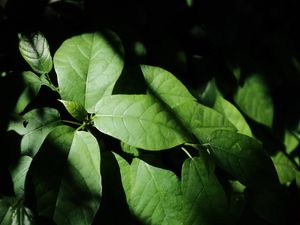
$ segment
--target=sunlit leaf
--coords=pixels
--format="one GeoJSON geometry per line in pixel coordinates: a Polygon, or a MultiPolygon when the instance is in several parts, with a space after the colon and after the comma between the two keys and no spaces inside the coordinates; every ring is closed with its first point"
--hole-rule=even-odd
{"type": "Polygon", "coordinates": [[[130,166],[124,159],[115,154],[117,160],[121,171],[121,176],[124,189],[129,207],[133,215],[140,221],[145,224],[158,225],[164,225],[171,224],[177,225],[182,224],[182,197],[180,187],[180,182],[176,175],[170,171],[152,166],[138,159],[134,159],[130,166]]]}
{"type": "Polygon", "coordinates": [[[189,136],[185,132],[173,117],[159,101],[149,95],[114,95],[103,98],[96,107],[97,112],[93,119],[96,128],[105,133],[119,139],[132,146],[148,150],[160,150],[173,147],[177,145],[181,144],[190,140],[189,136]]]}
{"type": "Polygon", "coordinates": [[[103,96],[111,94],[114,86],[121,73],[124,64],[123,57],[123,50],[119,39],[113,32],[99,32],[95,33],[88,33],[73,37],[65,41],[56,52],[54,58],[54,62],[55,70],[57,74],[60,93],[63,100],[72,101],[79,103],[89,112],[94,112],[95,106],[96,104],[103,96]]]}
{"type": "MultiPolygon", "coordinates": [[[[26,191],[27,195],[35,196],[35,203],[36,209],[39,214],[48,218],[53,218],[57,225],[90,225],[92,222],[100,204],[101,194],[100,155],[99,147],[96,139],[89,133],[81,131],[76,131],[72,128],[65,126],[59,126],[49,133],[41,149],[34,158],[29,170],[26,191]]],[[[32,204],[30,201],[28,204],[32,204]]]]}
{"type": "Polygon", "coordinates": [[[61,124],[60,116],[57,110],[55,109],[44,107],[46,108],[41,108],[32,110],[10,122],[8,130],[13,130],[19,134],[23,136],[21,142],[21,154],[27,155],[34,156],[41,146],[46,137],[53,128],[61,124]]]}
{"type": "Polygon", "coordinates": [[[52,58],[49,50],[49,46],[47,41],[43,35],[44,34],[38,33],[33,34],[29,37],[23,36],[25,35],[20,35],[19,42],[19,49],[23,57],[31,67],[34,71],[40,74],[49,73],[51,70],[53,65],[52,64],[52,58]]]}

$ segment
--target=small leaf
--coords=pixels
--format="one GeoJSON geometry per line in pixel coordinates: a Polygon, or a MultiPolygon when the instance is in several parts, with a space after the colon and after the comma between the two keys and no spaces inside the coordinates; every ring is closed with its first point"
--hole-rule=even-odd
{"type": "Polygon", "coordinates": [[[32,34],[30,38],[27,37],[23,35],[20,35],[19,42],[19,49],[23,57],[31,67],[34,71],[40,74],[49,73],[51,70],[53,65],[52,64],[52,60],[50,52],[48,43],[43,34],[39,33],[34,33],[36,34],[32,34]]]}
{"type": "Polygon", "coordinates": [[[222,187],[214,173],[215,168],[213,162],[208,158],[193,157],[195,158],[185,160],[182,170],[182,183],[181,183],[183,195],[183,206],[184,224],[195,225],[201,224],[205,225],[216,224],[226,224],[226,218],[228,206],[227,199],[224,191],[222,187]]]}
{"type": "Polygon", "coordinates": [[[130,166],[124,159],[115,154],[115,156],[119,164],[123,186],[129,207],[132,213],[138,220],[144,224],[159,225],[168,225],[166,224],[178,225],[182,225],[182,198],[179,180],[175,174],[170,171],[155,167],[135,158],[130,166]]]}
{"type": "Polygon", "coordinates": [[[284,144],[286,148],[286,152],[289,154],[293,152],[297,147],[298,146],[300,141],[299,140],[293,133],[288,130],[285,130],[284,137],[284,144]]]}
{"type": "MultiPolygon", "coordinates": [[[[49,133],[41,149],[34,158],[29,170],[26,182],[26,193],[30,196],[36,196],[35,202],[36,209],[39,214],[48,218],[53,218],[57,225],[88,225],[92,224],[95,215],[100,205],[101,191],[100,160],[100,150],[96,139],[89,133],[81,131],[75,131],[73,128],[65,126],[59,126],[49,133]]],[[[33,204],[31,201],[27,204],[33,204]]]]}
{"type": "Polygon", "coordinates": [[[125,143],[126,142],[121,142],[121,147],[122,151],[123,151],[136,157],[138,157],[140,154],[139,150],[136,148],[125,143]]]}
{"type": "Polygon", "coordinates": [[[60,116],[57,110],[55,109],[45,107],[45,108],[34,109],[34,110],[28,112],[22,116],[18,117],[17,119],[10,122],[8,130],[13,130],[19,134],[23,136],[21,142],[21,153],[24,155],[34,156],[41,146],[44,140],[51,130],[55,127],[61,124],[60,116]]]}
{"type": "Polygon", "coordinates": [[[65,107],[70,114],[71,115],[76,119],[80,121],[83,121],[87,119],[88,113],[85,109],[81,104],[76,102],[70,101],[59,100],[65,107]]]}
{"type": "Polygon", "coordinates": [[[274,111],[272,98],[271,98],[268,87],[262,76],[258,74],[254,74],[247,78],[244,83],[243,86],[239,87],[234,97],[234,100],[238,106],[241,110],[243,112],[256,122],[263,124],[272,128],[274,111]]]}
{"type": "Polygon", "coordinates": [[[93,119],[96,128],[102,132],[119,139],[132,146],[148,150],[159,150],[174,147],[190,140],[189,134],[186,134],[184,129],[178,123],[170,113],[166,110],[165,106],[161,104],[151,96],[147,95],[115,95],[111,96],[108,96],[102,99],[96,106],[97,112],[93,119]]]}
{"type": "Polygon", "coordinates": [[[32,158],[28,156],[21,156],[16,163],[12,166],[10,170],[14,187],[14,191],[16,196],[21,197],[24,195],[25,181],[26,175],[32,160],[32,158]]]}
{"type": "Polygon", "coordinates": [[[175,107],[173,112],[176,112],[177,117],[183,122],[184,126],[191,130],[200,142],[206,143],[212,132],[219,129],[226,129],[235,131],[235,128],[226,118],[216,111],[210,108],[193,101],[189,101],[175,107]]]}
{"type": "Polygon", "coordinates": [[[94,113],[96,104],[104,95],[110,95],[116,82],[120,75],[124,65],[123,56],[123,50],[120,39],[113,33],[108,31],[106,32],[88,33],[73,37],[65,41],[56,52],[54,58],[54,64],[57,75],[59,88],[61,97],[64,100],[76,102],[80,104],[90,113],[94,113]]]}
{"type": "Polygon", "coordinates": [[[247,135],[251,137],[253,136],[250,128],[248,124],[245,119],[235,106],[225,99],[219,96],[218,96],[214,104],[213,108],[220,113],[226,117],[237,129],[239,133],[247,135]]]}
{"type": "Polygon", "coordinates": [[[276,172],[273,164],[270,158],[264,151],[261,144],[256,140],[245,135],[240,134],[229,131],[223,130],[220,130],[213,132],[210,138],[211,153],[221,167],[237,179],[243,184],[248,187],[259,188],[262,186],[266,187],[278,185],[278,180],[276,172]]]}
{"type": "Polygon", "coordinates": [[[173,75],[169,72],[161,68],[152,66],[143,65],[141,68],[148,88],[151,94],[158,98],[168,105],[170,108],[174,108],[177,105],[179,105],[187,101],[192,101],[196,100],[190,93],[186,87],[173,75]]]}

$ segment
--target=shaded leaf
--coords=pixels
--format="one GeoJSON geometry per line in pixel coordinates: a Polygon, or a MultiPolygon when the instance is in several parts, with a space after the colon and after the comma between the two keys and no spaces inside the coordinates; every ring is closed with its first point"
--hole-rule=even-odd
{"type": "Polygon", "coordinates": [[[261,144],[256,140],[245,135],[236,133],[229,131],[223,130],[219,130],[214,132],[211,136],[209,141],[211,148],[211,152],[213,156],[221,167],[226,171],[232,175],[237,179],[243,184],[248,187],[259,188],[262,186],[267,187],[273,186],[277,186],[278,180],[274,166],[270,158],[264,151],[261,144]]]}
{"type": "Polygon", "coordinates": [[[195,158],[185,160],[182,170],[182,183],[181,183],[183,195],[183,206],[184,224],[195,225],[201,224],[205,225],[216,224],[226,224],[226,216],[228,212],[228,205],[226,196],[224,191],[217,178],[214,173],[215,168],[213,162],[208,158],[193,157],[195,158]]]}
{"type": "Polygon", "coordinates": [[[10,122],[8,130],[13,130],[19,134],[23,136],[21,142],[21,153],[27,155],[34,156],[41,146],[46,137],[53,128],[61,124],[60,116],[57,110],[55,109],[45,107],[45,108],[34,109],[34,110],[28,112],[22,116],[18,117],[17,119],[10,122]]]}
{"type": "Polygon", "coordinates": [[[296,168],[295,166],[285,154],[281,152],[278,152],[274,157],[273,155],[272,159],[278,175],[280,183],[282,184],[289,185],[296,177],[296,168]]]}
{"type": "Polygon", "coordinates": [[[42,82],[38,76],[32,72],[30,71],[26,71],[22,73],[22,76],[25,84],[25,88],[23,92],[20,96],[16,104],[15,110],[17,113],[21,113],[25,108],[36,96],[41,88],[42,82]]]}
{"type": "Polygon", "coordinates": [[[21,156],[16,163],[12,166],[10,170],[14,187],[14,191],[16,196],[22,197],[24,195],[25,181],[26,176],[30,165],[32,160],[32,158],[28,156],[21,156]]]}
{"type": "Polygon", "coordinates": [[[93,119],[96,128],[102,132],[117,138],[130,145],[136,147],[148,150],[159,150],[173,147],[188,141],[190,140],[189,136],[185,132],[170,113],[166,110],[165,106],[161,104],[154,98],[148,95],[114,95],[103,98],[96,106],[97,112],[93,119]]]}
{"type": "Polygon", "coordinates": [[[119,39],[113,32],[98,32],[96,33],[88,33],[73,37],[65,41],[56,52],[54,58],[54,64],[58,79],[59,88],[61,97],[64,100],[77,102],[83,106],[88,112],[92,113],[96,104],[103,96],[111,94],[115,83],[119,77],[124,66],[123,55],[123,50],[119,39]]]}
{"type": "Polygon", "coordinates": [[[28,178],[26,182],[26,194],[29,196],[35,196],[35,203],[30,202],[27,204],[34,204],[39,214],[48,218],[53,218],[57,225],[90,225],[92,222],[100,204],[101,192],[100,161],[100,150],[96,139],[89,133],[81,131],[76,131],[72,128],[65,126],[59,126],[49,133],[41,149],[34,158],[30,167],[28,174],[28,178]]]}
{"type": "Polygon", "coordinates": [[[34,216],[31,210],[23,205],[23,204],[22,200],[15,198],[0,198],[0,224],[3,225],[34,225],[35,223],[34,216]]]}
{"type": "Polygon", "coordinates": [[[214,104],[213,108],[220,113],[226,117],[237,129],[239,133],[247,135],[251,137],[253,136],[250,128],[245,119],[235,106],[221,96],[218,96],[214,104]]]}
{"type": "Polygon", "coordinates": [[[130,166],[124,159],[115,154],[117,160],[120,168],[123,187],[124,189],[129,207],[133,215],[144,224],[158,225],[173,224],[171,225],[183,224],[181,221],[182,217],[181,213],[182,207],[182,198],[179,179],[177,178],[175,174],[170,171],[158,168],[150,165],[138,159],[134,159],[130,166]]]}
{"type": "Polygon", "coordinates": [[[256,122],[263,124],[269,127],[272,127],[274,114],[273,103],[272,99],[270,95],[268,87],[262,76],[258,74],[254,74],[247,78],[242,86],[239,87],[234,97],[235,102],[241,110],[243,112],[256,122]]]}
{"type": "Polygon", "coordinates": [[[19,40],[19,49],[23,57],[31,67],[34,71],[40,74],[49,73],[51,70],[53,65],[52,64],[52,58],[49,50],[49,46],[47,41],[43,35],[43,34],[39,33],[32,34],[31,37],[27,37],[23,35],[20,35],[19,40]]]}
{"type": "Polygon", "coordinates": [[[83,121],[87,119],[88,113],[82,105],[76,102],[70,101],[59,100],[65,107],[70,114],[71,115],[76,119],[80,121],[83,121]]]}

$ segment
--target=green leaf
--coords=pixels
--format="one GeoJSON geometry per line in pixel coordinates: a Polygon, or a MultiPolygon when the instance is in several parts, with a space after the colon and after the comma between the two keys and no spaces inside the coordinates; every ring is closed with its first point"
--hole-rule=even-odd
{"type": "Polygon", "coordinates": [[[124,65],[123,56],[123,50],[119,39],[113,32],[99,32],[95,33],[88,33],[73,37],[65,41],[56,52],[54,58],[54,64],[58,79],[59,88],[61,97],[64,100],[77,102],[83,106],[88,112],[92,113],[94,112],[96,103],[105,95],[110,95],[116,82],[120,75],[124,65]]]}
{"type": "Polygon", "coordinates": [[[161,68],[152,66],[142,65],[141,68],[148,88],[151,94],[158,98],[168,105],[170,108],[174,108],[174,107],[183,103],[187,101],[194,101],[196,100],[190,93],[186,87],[173,75],[169,72],[161,68]]]}
{"type": "Polygon", "coordinates": [[[273,162],[275,166],[279,179],[281,184],[289,185],[296,177],[296,168],[295,166],[285,154],[281,152],[279,152],[274,156],[272,158],[273,162]]]}
{"type": "Polygon", "coordinates": [[[36,96],[41,88],[42,82],[38,76],[32,72],[30,71],[26,71],[22,73],[22,76],[25,84],[25,88],[23,92],[20,96],[16,104],[16,105],[15,109],[16,113],[21,113],[25,108],[36,96]]]}
{"type": "Polygon", "coordinates": [[[262,76],[258,74],[254,74],[247,78],[242,86],[239,87],[234,97],[234,100],[238,106],[241,110],[243,112],[256,122],[260,123],[269,127],[272,127],[274,114],[273,103],[272,99],[270,95],[268,87],[262,76]]]}
{"type": "Polygon", "coordinates": [[[87,119],[88,113],[85,109],[81,104],[76,102],[70,101],[59,100],[65,107],[70,114],[71,115],[76,119],[80,121],[83,121],[87,119]]]}
{"type": "Polygon", "coordinates": [[[253,136],[250,128],[245,119],[235,106],[221,96],[218,96],[214,104],[213,108],[220,113],[226,117],[237,129],[239,133],[247,135],[251,137],[253,136]]]}
{"type": "Polygon", "coordinates": [[[190,138],[183,128],[178,123],[174,118],[166,109],[164,105],[160,104],[156,99],[149,95],[115,95],[111,96],[108,96],[102,99],[96,106],[97,112],[93,119],[96,128],[102,132],[117,138],[130,145],[139,148],[147,150],[159,150],[174,147],[190,140],[190,138]]]}
{"type": "Polygon", "coordinates": [[[226,118],[216,111],[210,108],[193,101],[189,101],[175,107],[174,110],[177,116],[182,122],[186,128],[190,129],[200,142],[206,143],[212,132],[216,130],[221,129],[235,130],[235,128],[226,118]]]}
{"type": "Polygon", "coordinates": [[[23,36],[25,35],[20,35],[19,40],[19,49],[23,57],[31,67],[34,71],[40,74],[49,73],[51,70],[53,65],[52,64],[52,60],[50,52],[48,43],[44,36],[40,32],[33,34],[29,37],[23,36]]]}
{"type": "Polygon", "coordinates": [[[215,103],[216,99],[218,96],[222,97],[222,94],[219,89],[214,78],[207,82],[207,83],[203,91],[199,96],[199,99],[200,97],[202,103],[210,107],[213,107],[214,103],[215,103]]]}
{"type": "Polygon", "coordinates": [[[291,153],[296,149],[299,144],[299,139],[294,135],[296,134],[294,134],[288,130],[285,130],[284,137],[284,144],[286,148],[286,152],[290,154],[291,153]]]}
{"type": "Polygon", "coordinates": [[[248,187],[259,188],[262,186],[266,187],[278,185],[278,180],[274,166],[270,158],[264,151],[261,144],[256,140],[245,135],[236,133],[229,131],[223,130],[219,130],[212,133],[209,141],[212,155],[220,166],[222,168],[233,176],[237,179],[243,184],[248,187]]]}
{"type": "Polygon", "coordinates": [[[3,225],[34,225],[35,223],[34,216],[31,210],[23,205],[23,201],[19,199],[15,198],[0,198],[0,224],[3,225]]]}
{"type": "Polygon", "coordinates": [[[179,180],[175,174],[170,171],[155,167],[135,158],[130,166],[124,159],[115,154],[115,156],[119,164],[123,186],[129,207],[132,213],[138,220],[144,224],[159,225],[165,225],[169,224],[176,225],[182,224],[182,198],[179,180]]]}
{"type": "Polygon", "coordinates": [[[181,184],[183,195],[183,206],[184,224],[195,225],[202,224],[200,225],[222,224],[226,224],[226,215],[228,212],[228,205],[226,196],[224,191],[222,187],[214,173],[215,168],[214,163],[208,158],[193,157],[195,158],[185,160],[182,170],[182,184],[181,184]]]}
{"type": "Polygon", "coordinates": [[[10,122],[8,130],[13,130],[19,134],[23,136],[21,142],[21,153],[25,155],[34,156],[41,146],[46,137],[53,128],[61,124],[60,116],[57,110],[55,109],[44,107],[46,108],[41,108],[32,110],[10,122]]]}
{"type": "Polygon", "coordinates": [[[24,195],[25,181],[26,175],[32,160],[32,158],[28,156],[21,156],[16,163],[13,164],[15,165],[12,165],[10,170],[14,188],[15,195],[21,197],[24,195]]]}
{"type": "Polygon", "coordinates": [[[59,126],[49,133],[41,149],[34,158],[29,170],[27,180],[26,193],[31,196],[35,196],[35,203],[37,212],[41,215],[49,218],[53,218],[57,225],[90,225],[93,221],[95,214],[99,207],[101,195],[100,157],[100,150],[96,139],[89,133],[81,131],[76,131],[72,128],[65,126],[59,126]]]}

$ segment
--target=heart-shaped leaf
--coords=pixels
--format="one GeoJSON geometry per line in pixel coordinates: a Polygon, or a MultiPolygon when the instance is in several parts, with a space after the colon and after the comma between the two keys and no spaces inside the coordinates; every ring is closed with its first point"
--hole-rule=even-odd
{"type": "Polygon", "coordinates": [[[96,139],[89,133],[81,131],[76,131],[72,128],[65,126],[59,126],[49,133],[41,149],[34,158],[28,172],[26,184],[26,195],[35,197],[35,203],[27,202],[36,206],[37,212],[41,215],[53,219],[57,225],[90,225],[92,222],[100,204],[101,192],[100,161],[100,150],[96,139]]]}
{"type": "Polygon", "coordinates": [[[77,102],[83,106],[90,113],[94,112],[95,105],[103,96],[111,94],[116,81],[119,77],[124,66],[123,55],[123,51],[120,40],[114,33],[106,31],[107,32],[88,33],[73,37],[65,41],[56,52],[54,58],[54,65],[57,76],[61,98],[64,100],[77,102]]]}
{"type": "Polygon", "coordinates": [[[23,57],[35,72],[42,74],[49,73],[51,70],[53,65],[52,62],[52,58],[49,50],[49,46],[47,41],[43,35],[39,31],[38,33],[32,34],[31,37],[27,37],[23,35],[20,35],[19,42],[19,49],[23,57]]]}

